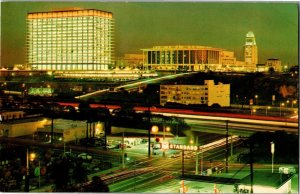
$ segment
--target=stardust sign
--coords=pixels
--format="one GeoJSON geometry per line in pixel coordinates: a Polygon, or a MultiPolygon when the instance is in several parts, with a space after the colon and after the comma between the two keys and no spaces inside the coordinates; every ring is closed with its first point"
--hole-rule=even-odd
{"type": "Polygon", "coordinates": [[[200,150],[200,145],[199,147],[197,146],[190,145],[174,144],[169,144],[167,145],[166,143],[162,143],[161,146],[162,149],[168,149],[177,150],[192,151],[196,151],[200,150]]]}

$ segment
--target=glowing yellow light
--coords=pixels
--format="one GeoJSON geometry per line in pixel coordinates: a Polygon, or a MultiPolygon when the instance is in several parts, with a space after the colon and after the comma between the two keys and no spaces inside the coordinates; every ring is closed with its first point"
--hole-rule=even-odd
{"type": "Polygon", "coordinates": [[[190,140],[189,143],[192,144],[195,142],[192,140],[190,140]]]}
{"type": "Polygon", "coordinates": [[[168,133],[171,129],[168,125],[165,129],[168,133]]]}
{"type": "Polygon", "coordinates": [[[151,132],[153,133],[157,133],[159,130],[158,126],[154,125],[153,127],[152,125],[151,132]]]}
{"type": "Polygon", "coordinates": [[[30,161],[32,161],[36,158],[36,154],[34,153],[30,153],[29,157],[30,161]]]}

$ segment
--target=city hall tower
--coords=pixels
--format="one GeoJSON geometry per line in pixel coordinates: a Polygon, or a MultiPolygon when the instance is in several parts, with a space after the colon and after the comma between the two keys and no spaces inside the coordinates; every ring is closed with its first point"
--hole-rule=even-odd
{"type": "Polygon", "coordinates": [[[246,36],[244,48],[244,56],[246,67],[251,71],[256,68],[256,64],[258,63],[258,51],[257,47],[254,33],[251,31],[247,33],[246,36]]]}

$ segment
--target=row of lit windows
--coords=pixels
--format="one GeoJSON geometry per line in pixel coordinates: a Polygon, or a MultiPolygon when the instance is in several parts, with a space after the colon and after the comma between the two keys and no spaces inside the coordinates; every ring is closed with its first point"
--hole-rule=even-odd
{"type": "Polygon", "coordinates": [[[107,32],[112,32],[112,30],[108,28],[98,28],[92,27],[80,28],[75,27],[71,28],[72,27],[68,28],[52,28],[34,29],[35,30],[28,29],[28,33],[31,34],[47,34],[66,33],[71,34],[69,33],[75,34],[82,33],[86,34],[87,33],[92,33],[97,34],[102,33],[100,34],[107,32]]]}
{"type": "Polygon", "coordinates": [[[111,60],[103,59],[99,60],[85,59],[81,59],[67,60],[63,60],[55,59],[51,60],[39,59],[30,59],[27,61],[31,64],[37,64],[54,63],[58,64],[67,63],[71,64],[78,63],[83,63],[100,64],[110,64],[111,62],[111,60]]]}
{"type": "Polygon", "coordinates": [[[107,65],[103,64],[104,65],[96,64],[84,64],[68,65],[70,64],[64,65],[54,65],[48,64],[50,65],[33,65],[33,69],[36,68],[36,69],[47,70],[103,70],[107,69],[107,65]]]}
{"type": "Polygon", "coordinates": [[[29,26],[30,25],[49,25],[64,24],[68,25],[69,24],[85,24],[89,23],[96,24],[103,24],[103,23],[107,24],[111,24],[112,22],[109,20],[81,20],[83,21],[78,20],[75,20],[71,21],[59,21],[47,22],[43,22],[31,21],[27,22],[29,26]]]}
{"type": "Polygon", "coordinates": [[[219,55],[220,51],[202,50],[176,50],[174,51],[147,51],[145,56],[146,60],[145,62],[149,64],[200,64],[198,63],[203,64],[218,63],[220,57],[219,55]]]}
{"type": "Polygon", "coordinates": [[[55,32],[46,32],[32,33],[28,34],[28,37],[37,38],[44,38],[42,39],[49,37],[49,38],[54,37],[79,37],[77,38],[86,37],[109,37],[109,31],[102,31],[102,33],[98,32],[99,33],[85,32],[55,32]]]}

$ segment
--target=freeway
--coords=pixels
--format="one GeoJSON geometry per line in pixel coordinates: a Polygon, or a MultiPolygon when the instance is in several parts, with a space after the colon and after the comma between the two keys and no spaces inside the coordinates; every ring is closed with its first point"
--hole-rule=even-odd
{"type": "MultiPolygon", "coordinates": [[[[239,133],[241,131],[245,134],[250,135],[254,132],[261,131],[270,131],[272,132],[280,130],[284,130],[289,133],[298,134],[298,120],[294,119],[279,117],[262,116],[248,115],[228,113],[210,112],[201,112],[192,110],[182,109],[159,108],[155,107],[135,107],[134,109],[138,112],[148,111],[149,108],[152,114],[156,114],[161,115],[172,117],[177,117],[185,119],[186,122],[192,126],[192,130],[199,131],[200,129],[203,131],[213,131],[217,132],[221,130],[224,132],[225,126],[226,121],[228,121],[231,132],[239,133]]],[[[59,102],[60,106],[71,106],[78,107],[79,103],[75,103],[59,102]]],[[[104,105],[100,104],[91,104],[90,106],[93,108],[101,107],[105,107],[104,105]]],[[[116,105],[107,105],[106,107],[113,110],[120,107],[116,105]]]]}
{"type": "MultiPolygon", "coordinates": [[[[168,79],[172,79],[176,77],[184,76],[186,75],[196,73],[194,72],[190,72],[188,73],[180,73],[171,75],[167,75],[155,78],[149,78],[141,80],[139,80],[135,82],[119,86],[112,88],[113,91],[118,90],[122,88],[123,89],[127,89],[125,90],[132,89],[130,90],[137,88],[142,85],[145,84],[154,83],[163,80],[168,79]]],[[[79,96],[74,97],[77,99],[84,99],[89,97],[96,96],[109,91],[110,89],[108,88],[106,89],[105,89],[93,92],[79,96]]]]}

